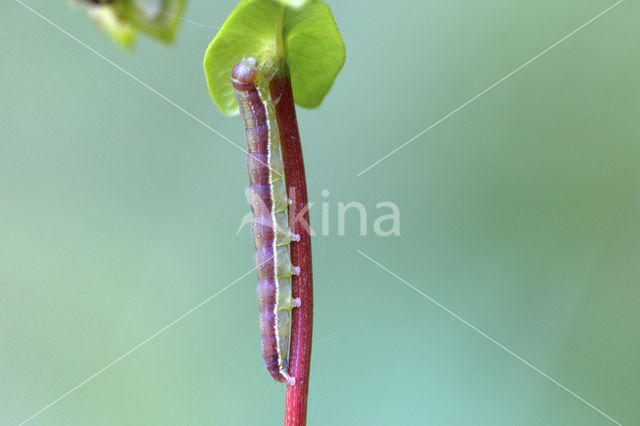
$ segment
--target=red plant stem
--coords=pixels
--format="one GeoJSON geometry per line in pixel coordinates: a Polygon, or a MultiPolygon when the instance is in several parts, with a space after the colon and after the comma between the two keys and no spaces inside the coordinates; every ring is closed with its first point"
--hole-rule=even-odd
{"type": "Polygon", "coordinates": [[[300,275],[292,277],[293,296],[301,298],[301,306],[292,311],[291,346],[289,360],[289,372],[296,380],[295,386],[287,386],[284,426],[302,426],[306,424],[306,420],[311,354],[313,305],[311,244],[305,171],[289,72],[286,66],[270,81],[270,93],[276,104],[276,116],[280,134],[287,192],[294,203],[289,207],[290,229],[300,235],[300,241],[291,243],[291,259],[293,264],[300,267],[300,275]]]}

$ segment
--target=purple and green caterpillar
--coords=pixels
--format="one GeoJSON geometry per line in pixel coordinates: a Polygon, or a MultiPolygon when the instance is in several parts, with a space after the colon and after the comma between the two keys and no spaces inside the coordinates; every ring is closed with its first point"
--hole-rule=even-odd
{"type": "Polygon", "coordinates": [[[271,98],[268,88],[268,78],[263,75],[254,58],[247,58],[237,63],[232,72],[231,80],[245,126],[245,136],[248,150],[247,163],[250,184],[247,193],[248,200],[253,212],[252,231],[255,247],[254,261],[258,275],[257,297],[260,311],[259,318],[262,340],[262,352],[267,369],[275,380],[294,386],[296,380],[289,375],[288,360],[290,337],[291,310],[300,306],[300,298],[292,298],[291,276],[299,273],[299,268],[291,264],[289,243],[298,241],[300,237],[292,233],[289,227],[287,213],[289,204],[284,177],[284,169],[280,147],[280,136],[275,113],[275,103],[271,98]]]}

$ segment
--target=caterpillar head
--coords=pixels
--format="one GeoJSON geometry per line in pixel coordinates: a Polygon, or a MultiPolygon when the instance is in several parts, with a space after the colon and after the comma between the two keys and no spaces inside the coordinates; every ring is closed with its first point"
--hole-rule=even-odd
{"type": "Polygon", "coordinates": [[[255,86],[259,71],[257,66],[257,62],[255,58],[250,57],[241,60],[235,65],[232,71],[231,81],[234,88],[238,90],[249,90],[255,86]]]}

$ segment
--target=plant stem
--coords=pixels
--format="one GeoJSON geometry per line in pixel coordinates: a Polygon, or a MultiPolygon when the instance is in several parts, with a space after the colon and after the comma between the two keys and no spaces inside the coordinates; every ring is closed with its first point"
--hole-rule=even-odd
{"type": "Polygon", "coordinates": [[[312,335],[313,302],[311,244],[305,171],[289,72],[286,66],[271,80],[269,89],[276,104],[276,117],[279,129],[287,192],[294,203],[289,206],[290,229],[300,235],[300,241],[291,243],[291,259],[293,264],[300,267],[300,274],[292,277],[293,296],[301,298],[301,306],[292,310],[291,346],[289,360],[289,372],[296,380],[295,386],[287,386],[284,426],[302,426],[306,424],[306,417],[309,383],[312,335]]]}

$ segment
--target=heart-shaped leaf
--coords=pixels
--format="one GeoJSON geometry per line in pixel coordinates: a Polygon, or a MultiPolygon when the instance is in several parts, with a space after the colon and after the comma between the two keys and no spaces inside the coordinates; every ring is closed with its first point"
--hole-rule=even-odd
{"type": "Polygon", "coordinates": [[[238,61],[247,57],[255,57],[260,64],[269,61],[277,64],[286,59],[291,75],[294,99],[298,105],[310,108],[319,106],[345,61],[345,50],[343,42],[328,6],[320,1],[308,0],[299,8],[284,7],[279,1],[263,0],[244,0],[235,8],[211,43],[205,55],[204,68],[210,93],[214,101],[225,115],[237,115],[238,107],[230,80],[231,70],[238,61]]]}

